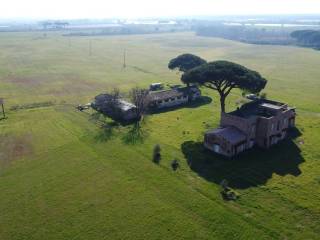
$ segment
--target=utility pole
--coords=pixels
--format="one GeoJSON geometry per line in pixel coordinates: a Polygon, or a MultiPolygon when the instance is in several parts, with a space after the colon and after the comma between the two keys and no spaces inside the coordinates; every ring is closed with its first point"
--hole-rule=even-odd
{"type": "Polygon", "coordinates": [[[124,62],[123,63],[123,68],[126,68],[126,48],[124,51],[123,58],[124,62]]]}
{"type": "Polygon", "coordinates": [[[3,118],[6,118],[4,106],[4,101],[1,97],[0,99],[0,103],[2,107],[3,118]]]}

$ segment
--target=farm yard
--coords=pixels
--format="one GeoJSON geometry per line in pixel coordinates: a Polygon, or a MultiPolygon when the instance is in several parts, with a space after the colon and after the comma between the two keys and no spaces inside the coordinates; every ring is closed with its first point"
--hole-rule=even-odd
{"type": "MultiPolygon", "coordinates": [[[[317,239],[320,233],[320,79],[320,52],[311,49],[285,46],[251,45],[222,39],[201,37],[189,32],[181,33],[137,35],[127,36],[64,37],[58,32],[50,32],[45,36],[41,32],[29,33],[0,33],[0,97],[4,98],[7,118],[0,121],[0,239],[317,239]],[[163,111],[146,117],[138,131],[133,125],[122,126],[92,111],[79,112],[75,108],[78,104],[91,102],[96,94],[118,88],[124,93],[134,86],[147,87],[152,83],[180,84],[180,74],[167,68],[168,62],[181,53],[193,53],[209,61],[221,59],[236,62],[259,72],[269,81],[265,89],[267,97],[297,107],[297,131],[292,133],[292,137],[267,151],[254,149],[230,161],[203,149],[203,135],[205,131],[218,126],[220,117],[220,107],[217,93],[202,87],[202,94],[212,99],[197,105],[188,105],[172,111],[163,111]],[[220,182],[225,178],[241,197],[236,201],[223,201],[220,192],[220,182]],[[161,146],[162,159],[158,165],[152,162],[152,150],[157,143],[161,146]],[[170,164],[173,159],[178,159],[180,166],[177,171],[172,171],[170,164]],[[123,68],[123,55],[126,50],[126,68],[123,68]]],[[[240,91],[234,91],[227,100],[227,112],[236,109],[243,99],[240,91]]]]}

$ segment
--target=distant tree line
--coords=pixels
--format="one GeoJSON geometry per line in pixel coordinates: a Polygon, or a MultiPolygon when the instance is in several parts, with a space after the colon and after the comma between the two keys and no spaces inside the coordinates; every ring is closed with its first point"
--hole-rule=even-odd
{"type": "Polygon", "coordinates": [[[228,26],[220,24],[215,25],[201,26],[196,28],[197,35],[201,36],[216,37],[239,41],[244,42],[256,44],[280,44],[285,45],[293,43],[293,39],[290,36],[290,31],[284,28],[264,28],[252,26],[228,26]]]}
{"type": "Polygon", "coordinates": [[[103,28],[100,27],[87,29],[81,29],[73,30],[75,31],[62,35],[65,36],[98,36],[119,35],[125,35],[142,34],[163,33],[169,33],[173,32],[186,31],[186,27],[178,25],[137,25],[131,24],[133,25],[127,25],[111,27],[103,28]]]}
{"type": "Polygon", "coordinates": [[[309,47],[317,48],[320,49],[320,31],[312,30],[299,30],[291,33],[291,37],[295,39],[296,39],[298,45],[309,47]]]}

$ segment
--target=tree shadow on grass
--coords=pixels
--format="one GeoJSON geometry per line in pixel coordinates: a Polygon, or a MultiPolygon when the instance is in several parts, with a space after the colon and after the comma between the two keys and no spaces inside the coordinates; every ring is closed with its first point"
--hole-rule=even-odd
{"type": "Polygon", "coordinates": [[[98,133],[94,136],[95,141],[98,142],[106,142],[110,140],[115,134],[115,129],[118,129],[120,125],[118,122],[111,120],[113,121],[111,121],[104,116],[103,114],[97,112],[92,114],[91,114],[89,118],[89,121],[91,121],[98,125],[100,129],[99,129],[98,133]]]}
{"type": "Polygon", "coordinates": [[[102,124],[98,133],[94,138],[96,141],[97,142],[106,142],[110,140],[115,136],[115,131],[113,131],[119,127],[119,124],[116,122],[108,122],[103,124],[102,124]]]}
{"type": "Polygon", "coordinates": [[[170,107],[163,108],[157,109],[151,109],[150,112],[152,114],[158,114],[172,111],[183,108],[196,108],[205,105],[209,104],[212,102],[212,98],[211,98],[207,96],[201,96],[200,98],[194,101],[186,103],[181,105],[170,107]]]}
{"type": "Polygon", "coordinates": [[[148,137],[148,132],[142,127],[140,122],[135,122],[129,129],[129,130],[122,138],[123,143],[130,145],[134,145],[139,143],[143,143],[146,137],[148,137]]]}
{"type": "Polygon", "coordinates": [[[127,126],[137,122],[138,120],[139,119],[134,119],[126,121],[124,120],[118,119],[114,119],[102,113],[97,111],[98,112],[91,113],[89,117],[89,121],[90,121],[102,126],[104,124],[108,121],[110,121],[114,123],[115,125],[120,126],[127,126]]]}
{"type": "Polygon", "coordinates": [[[304,160],[298,147],[292,140],[292,136],[299,136],[299,131],[293,131],[291,137],[287,139],[267,150],[263,150],[258,148],[254,148],[232,159],[227,159],[208,150],[203,147],[203,143],[190,141],[184,142],[181,146],[182,151],[186,158],[190,168],[200,176],[211,182],[219,184],[225,179],[229,182],[230,187],[238,189],[246,189],[251,187],[255,187],[266,184],[269,179],[271,179],[273,174],[277,174],[281,176],[289,175],[298,176],[302,173],[298,166],[305,161],[304,160]]]}

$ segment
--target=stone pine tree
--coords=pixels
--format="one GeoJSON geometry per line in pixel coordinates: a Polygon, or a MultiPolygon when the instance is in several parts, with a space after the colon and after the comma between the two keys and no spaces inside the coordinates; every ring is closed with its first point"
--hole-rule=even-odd
{"type": "MultiPolygon", "coordinates": [[[[177,70],[183,73],[184,73],[194,68],[206,63],[206,60],[203,59],[195,55],[191,54],[182,54],[171,60],[168,65],[168,68],[172,70],[177,70]]],[[[187,86],[189,86],[189,82],[186,82],[187,86]]]]}
{"type": "Polygon", "coordinates": [[[214,62],[206,63],[192,69],[184,73],[181,78],[182,82],[187,83],[196,83],[219,92],[220,98],[221,112],[225,112],[225,101],[227,97],[233,89],[237,88],[248,92],[255,93],[259,93],[266,86],[267,80],[262,77],[258,72],[251,70],[241,65],[232,62],[224,61],[216,61],[214,62]]]}

